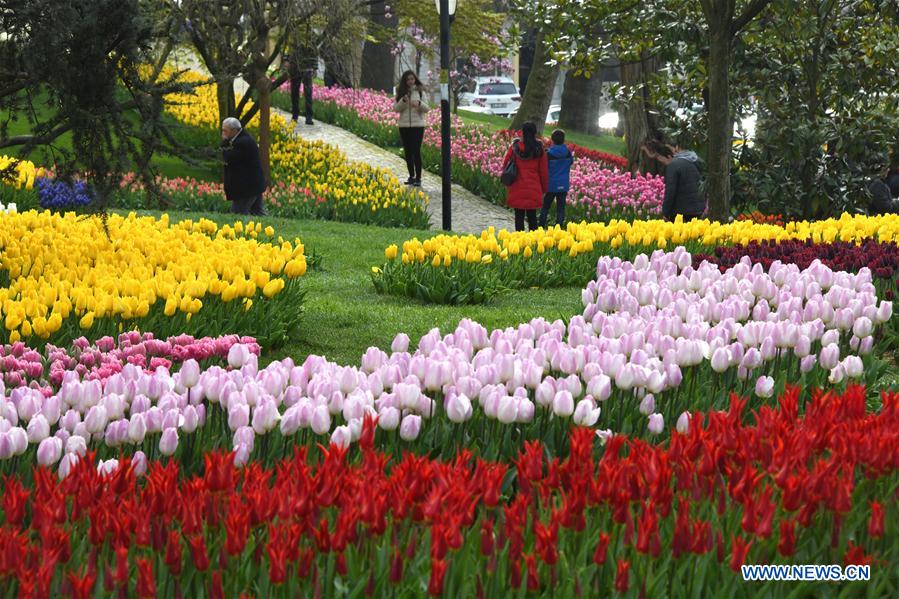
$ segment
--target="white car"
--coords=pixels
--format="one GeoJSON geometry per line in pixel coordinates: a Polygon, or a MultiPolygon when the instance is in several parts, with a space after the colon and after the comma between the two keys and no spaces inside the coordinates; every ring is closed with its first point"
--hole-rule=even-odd
{"type": "MultiPolygon", "coordinates": [[[[603,130],[616,130],[618,123],[618,112],[608,112],[599,117],[598,122],[598,127],[603,130]]],[[[551,105],[548,110],[545,120],[546,125],[557,125],[559,121],[561,110],[561,105],[551,105]]],[[[517,110],[509,115],[510,118],[513,118],[517,112],[517,110]]]]}
{"type": "Polygon", "coordinates": [[[469,85],[463,89],[459,97],[459,108],[503,116],[506,116],[517,110],[520,105],[521,97],[518,89],[511,77],[475,77],[469,85]]]}
{"type": "MultiPolygon", "coordinates": [[[[561,105],[551,105],[548,110],[545,119],[545,124],[550,125],[554,125],[558,123],[561,111],[561,105]]],[[[508,115],[510,119],[515,117],[517,113],[517,108],[508,115]]]]}

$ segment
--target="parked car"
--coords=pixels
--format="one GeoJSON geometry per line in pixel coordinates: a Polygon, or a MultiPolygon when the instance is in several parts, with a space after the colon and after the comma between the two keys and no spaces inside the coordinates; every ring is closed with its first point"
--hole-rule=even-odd
{"type": "Polygon", "coordinates": [[[470,109],[475,112],[481,112],[505,116],[518,109],[521,98],[519,90],[513,80],[508,77],[476,77],[463,90],[459,97],[459,109],[470,109]]]}
{"type": "MultiPolygon", "coordinates": [[[[561,105],[551,105],[548,110],[545,119],[545,123],[548,125],[554,125],[558,123],[561,111],[561,105]]],[[[508,115],[510,119],[515,117],[517,113],[517,108],[508,115]]]]}
{"type": "MultiPolygon", "coordinates": [[[[609,112],[602,115],[598,118],[598,127],[602,130],[616,130],[618,123],[618,112],[609,112]]],[[[546,125],[556,125],[559,121],[561,110],[561,105],[551,105],[548,110],[545,120],[546,125]]],[[[517,110],[511,113],[508,117],[513,118],[517,112],[517,110]]]]}

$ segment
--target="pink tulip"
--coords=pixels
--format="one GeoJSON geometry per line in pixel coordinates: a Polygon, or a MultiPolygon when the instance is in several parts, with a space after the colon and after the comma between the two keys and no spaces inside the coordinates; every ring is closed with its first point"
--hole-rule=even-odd
{"type": "Polygon", "coordinates": [[[400,437],[405,441],[410,442],[415,440],[419,435],[421,429],[422,421],[421,417],[415,414],[408,414],[403,417],[400,427],[400,437]]]}
{"type": "Polygon", "coordinates": [[[166,428],[163,432],[159,442],[159,452],[164,456],[170,456],[174,454],[178,446],[178,439],[177,430],[174,428],[166,428]]]}
{"type": "Polygon", "coordinates": [[[62,457],[63,443],[59,438],[53,437],[47,437],[40,442],[37,451],[37,460],[40,465],[47,467],[54,465],[62,457]]]}

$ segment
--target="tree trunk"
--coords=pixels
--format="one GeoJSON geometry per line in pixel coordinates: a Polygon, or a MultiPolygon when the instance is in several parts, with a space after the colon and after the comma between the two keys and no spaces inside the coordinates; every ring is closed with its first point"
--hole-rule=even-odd
{"type": "Polygon", "coordinates": [[[267,183],[271,184],[270,167],[270,158],[271,136],[270,124],[271,90],[270,92],[271,82],[264,74],[257,79],[256,88],[258,93],[259,107],[259,145],[260,159],[264,175],[267,183]]]}
{"type": "Polygon", "coordinates": [[[655,57],[638,62],[628,62],[620,65],[620,77],[622,86],[631,89],[636,88],[630,101],[619,110],[620,119],[627,148],[627,157],[631,165],[632,172],[660,174],[662,170],[660,163],[647,157],[640,149],[644,141],[649,138],[659,138],[659,133],[655,117],[650,114],[649,109],[648,93],[646,85],[647,76],[657,71],[659,62],[655,57]]]}
{"type": "MultiPolygon", "coordinates": [[[[395,59],[391,51],[390,44],[385,42],[374,42],[367,38],[364,45],[362,56],[362,64],[360,86],[392,93],[396,84],[395,77],[395,59]]],[[[393,14],[389,20],[385,16],[384,4],[373,2],[370,7],[370,19],[371,23],[385,27],[392,30],[398,26],[398,18],[393,14]]]]}
{"type": "Polygon", "coordinates": [[[542,133],[545,125],[545,119],[552,97],[553,89],[560,69],[558,65],[552,66],[545,63],[549,60],[547,49],[543,41],[543,31],[537,33],[534,63],[531,69],[519,109],[510,126],[514,130],[519,130],[524,122],[531,121],[536,125],[538,134],[542,133]]]}
{"type": "Polygon", "coordinates": [[[708,112],[709,136],[707,163],[708,167],[707,180],[708,204],[709,217],[724,222],[730,218],[730,175],[732,160],[732,131],[733,123],[729,109],[729,75],[731,38],[729,18],[722,23],[709,22],[710,48],[709,46],[708,72],[709,108],[708,112]]]}
{"type": "Polygon", "coordinates": [[[234,86],[233,79],[223,78],[216,77],[216,86],[220,124],[226,117],[236,116],[235,111],[234,86]]]}
{"type": "Polygon", "coordinates": [[[564,89],[561,100],[561,113],[559,119],[560,127],[593,134],[598,133],[598,122],[602,89],[602,69],[598,69],[590,78],[574,75],[572,71],[566,72],[564,89]]]}

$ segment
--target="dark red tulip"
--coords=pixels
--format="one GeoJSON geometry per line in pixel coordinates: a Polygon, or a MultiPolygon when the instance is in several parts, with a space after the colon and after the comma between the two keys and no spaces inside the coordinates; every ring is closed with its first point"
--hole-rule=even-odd
{"type": "Polygon", "coordinates": [[[182,556],[181,535],[177,530],[172,530],[169,534],[164,562],[175,577],[179,576],[182,569],[182,556]]]}
{"type": "Polygon", "coordinates": [[[629,578],[630,562],[623,559],[618,559],[616,566],[616,574],[614,586],[616,590],[622,593],[627,593],[629,586],[629,578]]]}
{"type": "Polygon", "coordinates": [[[156,597],[156,581],[153,572],[152,563],[149,559],[140,558],[137,560],[138,576],[136,587],[136,592],[139,597],[148,599],[156,597]]]}
{"type": "Polygon", "coordinates": [[[741,567],[745,562],[750,548],[752,544],[751,540],[748,541],[738,536],[733,536],[732,539],[730,567],[734,572],[739,572],[741,567]]]}
{"type": "Polygon", "coordinates": [[[601,531],[599,538],[593,557],[593,562],[600,566],[601,566],[605,563],[607,555],[607,549],[611,538],[605,533],[601,531]]]}
{"type": "Polygon", "coordinates": [[[876,501],[872,501],[870,505],[871,509],[871,514],[868,527],[868,533],[871,538],[879,538],[883,536],[885,527],[884,516],[884,511],[882,505],[876,501]]]}
{"type": "Polygon", "coordinates": [[[779,553],[786,557],[792,556],[795,552],[795,542],[796,544],[795,532],[796,526],[793,520],[785,519],[780,521],[780,537],[777,548],[779,553]]]}
{"type": "Polygon", "coordinates": [[[443,560],[431,560],[431,573],[428,588],[428,593],[433,597],[440,597],[443,593],[444,579],[448,563],[443,560]]]}

